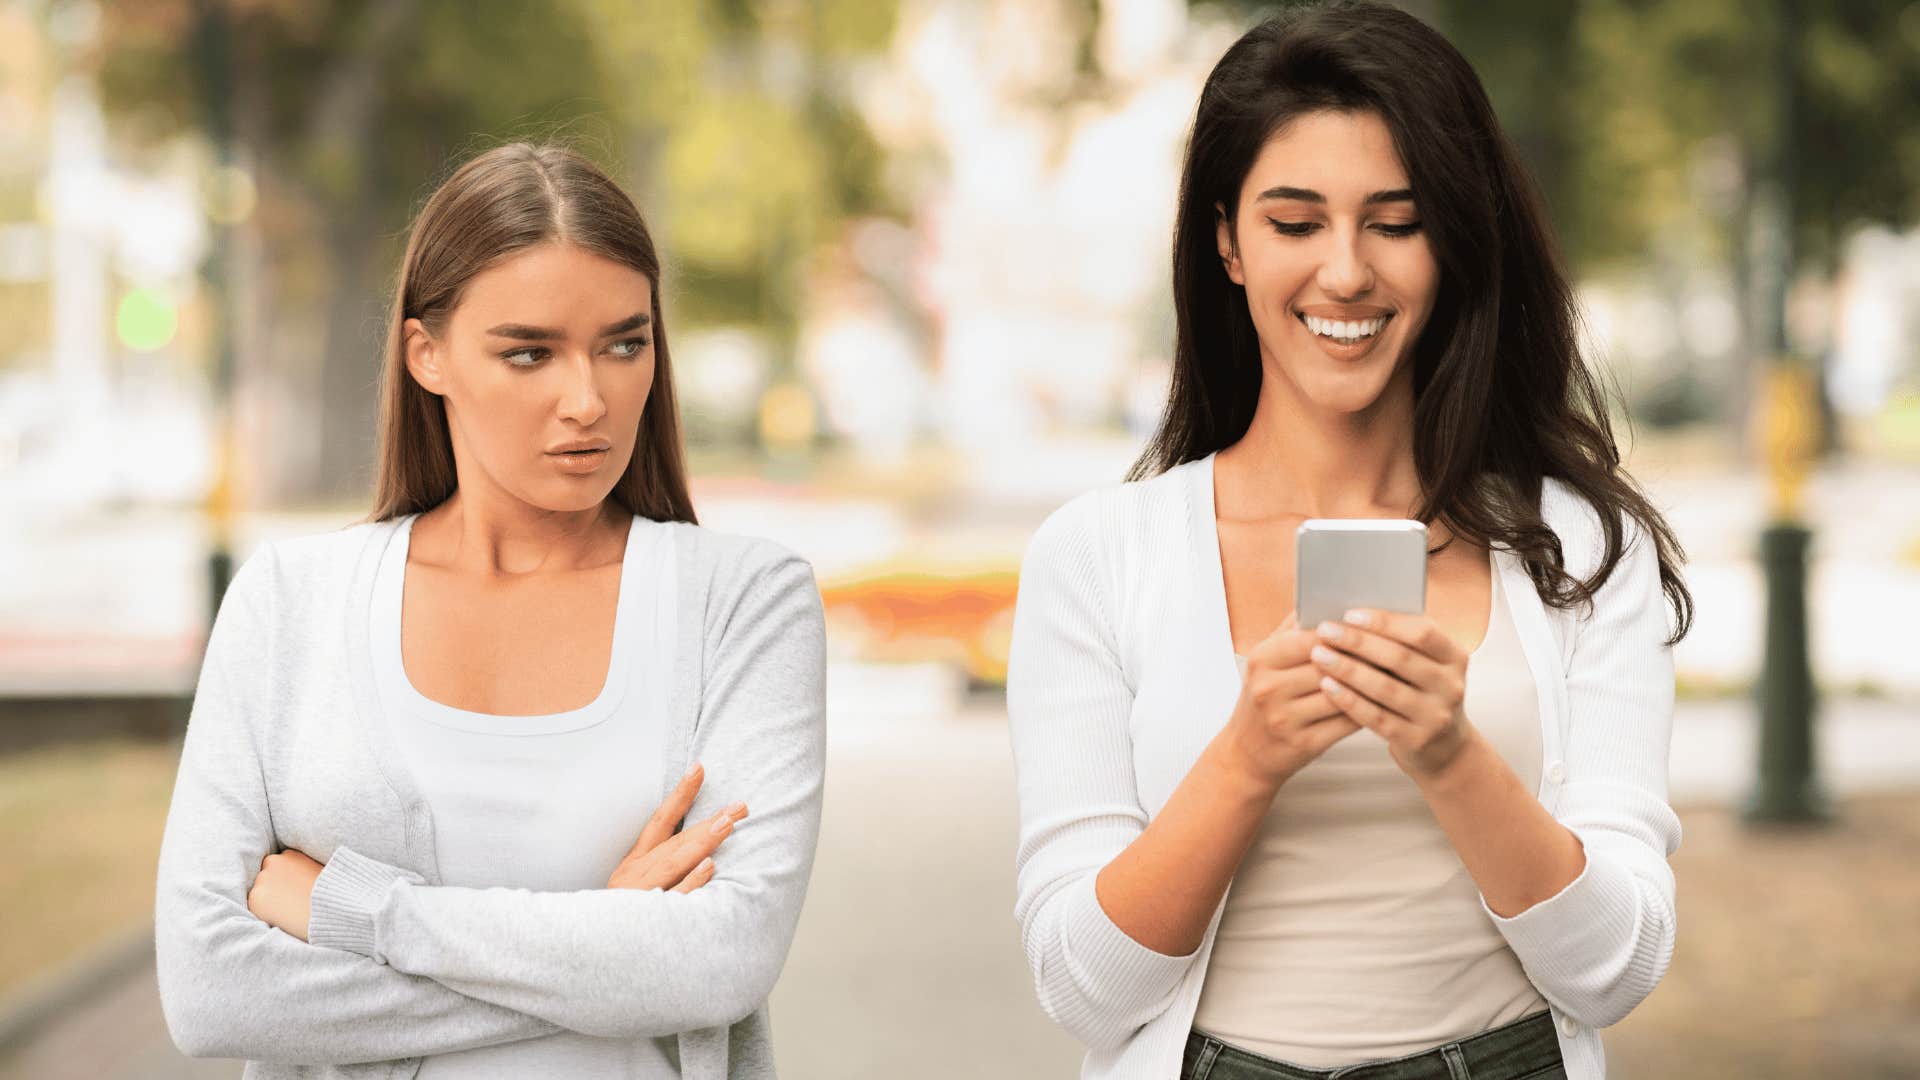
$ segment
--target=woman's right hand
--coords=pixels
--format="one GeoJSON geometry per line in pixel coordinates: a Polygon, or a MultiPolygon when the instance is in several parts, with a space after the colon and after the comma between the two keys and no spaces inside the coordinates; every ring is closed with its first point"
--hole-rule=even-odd
{"type": "Polygon", "coordinates": [[[1321,689],[1322,672],[1310,660],[1310,651],[1319,642],[1316,633],[1299,628],[1296,614],[1290,614],[1285,621],[1249,652],[1245,679],[1233,712],[1220,737],[1227,760],[1259,781],[1275,789],[1341,739],[1359,730],[1359,725],[1346,716],[1321,689]]]}
{"type": "Polygon", "coordinates": [[[652,816],[637,841],[616,868],[608,882],[608,888],[669,889],[687,894],[712,880],[714,869],[712,854],[747,814],[746,804],[738,802],[675,833],[675,829],[689,809],[704,779],[704,768],[697,764],[676,786],[652,816]]]}

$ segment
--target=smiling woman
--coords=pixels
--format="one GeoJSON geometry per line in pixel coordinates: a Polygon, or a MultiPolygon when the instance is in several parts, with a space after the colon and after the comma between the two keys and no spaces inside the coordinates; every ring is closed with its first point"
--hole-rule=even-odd
{"type": "Polygon", "coordinates": [[[158,975],[169,1028],[189,1055],[250,1058],[247,1076],[771,1076],[766,1004],[796,927],[818,833],[824,750],[824,634],[820,598],[808,563],[773,544],[698,528],[685,480],[655,248],[636,207],[598,168],[564,149],[511,144],[462,165],[427,201],[410,235],[389,328],[372,519],[338,533],[267,544],[235,575],[209,639],[161,851],[156,916],[158,975]]]}
{"type": "Polygon", "coordinates": [[[1573,303],[1544,213],[1469,64],[1432,27],[1385,3],[1293,4],[1231,45],[1203,86],[1184,164],[1173,253],[1174,371],[1163,421],[1125,484],[1086,493],[1046,520],[1023,561],[1009,660],[1008,706],[1020,786],[1017,913],[1042,1006],[1088,1046],[1085,1077],[1280,1080],[1344,1076],[1397,1080],[1600,1080],[1606,1069],[1598,1029],[1623,1018],[1659,981],[1673,949],[1675,816],[1665,799],[1673,691],[1672,642],[1685,633],[1691,609],[1672,532],[1622,468],[1597,385],[1577,351],[1573,303]],[[1295,536],[1308,518],[1419,520],[1439,542],[1427,555],[1424,612],[1355,611],[1312,627],[1298,624],[1295,536]]]}

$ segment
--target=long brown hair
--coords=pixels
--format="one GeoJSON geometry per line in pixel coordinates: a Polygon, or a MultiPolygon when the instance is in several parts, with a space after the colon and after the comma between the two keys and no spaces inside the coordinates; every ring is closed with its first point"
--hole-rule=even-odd
{"type": "Polygon", "coordinates": [[[653,520],[696,522],[687,484],[660,286],[660,263],[647,227],[630,198],[589,160],[564,147],[514,143],[491,149],[464,163],[431,195],[412,225],[389,317],[380,406],[378,459],[373,522],[431,509],[455,492],[457,476],[443,400],[417,383],[405,363],[403,324],[417,317],[431,334],[440,335],[470,280],[503,257],[547,241],[565,241],[638,271],[650,280],[655,370],[632,457],[608,497],[628,511],[653,520]]]}
{"type": "Polygon", "coordinates": [[[1661,584],[1675,615],[1674,643],[1691,628],[1693,601],[1678,570],[1684,555],[1670,526],[1622,468],[1603,393],[1579,354],[1574,299],[1541,200],[1469,63],[1440,33],[1403,11],[1376,2],[1348,2],[1292,8],[1254,27],[1226,51],[1202,89],[1183,168],[1173,255],[1176,344],[1170,396],[1158,428],[1127,478],[1139,480],[1233,445],[1249,430],[1263,377],[1259,346],[1244,290],[1226,278],[1216,245],[1216,204],[1233,219],[1240,188],[1266,140],[1295,117],[1319,109],[1374,111],[1389,128],[1414,190],[1441,274],[1433,315],[1413,348],[1414,457],[1424,496],[1421,521],[1445,520],[1454,534],[1482,547],[1497,542],[1521,556],[1543,601],[1560,609],[1591,601],[1625,553],[1625,515],[1638,523],[1655,547],[1661,584]],[[1567,573],[1560,538],[1543,520],[1539,499],[1547,477],[1562,480],[1597,510],[1604,541],[1602,557],[1586,581],[1567,573]]]}

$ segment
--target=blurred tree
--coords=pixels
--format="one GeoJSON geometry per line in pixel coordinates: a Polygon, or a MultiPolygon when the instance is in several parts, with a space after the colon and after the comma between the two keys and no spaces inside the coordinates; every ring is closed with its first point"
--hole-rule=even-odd
{"type": "MultiPolygon", "coordinates": [[[[320,449],[309,491],[330,496],[360,495],[367,489],[381,320],[411,212],[453,165],[483,148],[517,138],[560,139],[599,162],[633,191],[662,241],[678,324],[723,320],[760,322],[784,346],[791,342],[797,267],[839,219],[879,206],[878,156],[836,78],[841,66],[890,41],[895,0],[721,0],[699,5],[669,0],[564,0],[477,8],[459,0],[348,0],[321,6],[290,0],[109,0],[104,9],[100,78],[109,112],[154,137],[198,126],[208,85],[176,49],[205,4],[222,3],[232,22],[236,145],[258,180],[268,251],[253,298],[281,318],[275,342],[299,336],[302,311],[319,306],[312,360],[319,363],[320,449]]],[[[279,351],[264,338],[244,347],[252,356],[279,351]]]]}

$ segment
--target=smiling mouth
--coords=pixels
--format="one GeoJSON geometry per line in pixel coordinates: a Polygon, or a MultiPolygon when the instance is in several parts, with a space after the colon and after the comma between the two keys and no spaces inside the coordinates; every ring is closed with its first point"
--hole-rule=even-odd
{"type": "Polygon", "coordinates": [[[1392,320],[1392,314],[1361,319],[1342,320],[1321,318],[1296,312],[1296,317],[1314,334],[1340,344],[1351,344],[1374,337],[1392,320]]]}

